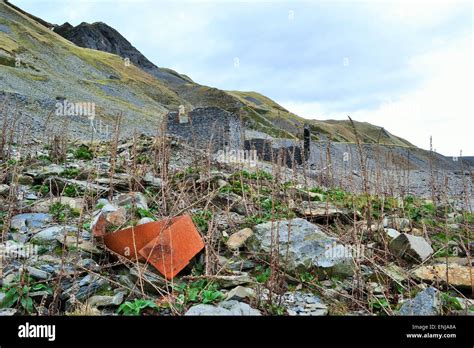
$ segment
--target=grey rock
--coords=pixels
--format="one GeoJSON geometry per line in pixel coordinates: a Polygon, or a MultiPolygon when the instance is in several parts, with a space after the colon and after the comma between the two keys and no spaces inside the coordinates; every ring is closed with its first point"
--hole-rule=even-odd
{"type": "Polygon", "coordinates": [[[230,249],[238,249],[242,247],[244,245],[248,238],[250,238],[253,234],[253,233],[252,229],[248,228],[244,228],[244,229],[238,231],[231,235],[227,241],[226,244],[230,249]]]}
{"type": "Polygon", "coordinates": [[[332,205],[325,202],[309,201],[303,201],[295,210],[302,216],[310,218],[315,220],[322,219],[326,219],[333,220],[344,216],[348,214],[347,211],[338,208],[332,205]]]}
{"type": "Polygon", "coordinates": [[[28,266],[27,269],[29,275],[34,278],[40,280],[47,280],[49,277],[50,276],[48,272],[45,271],[34,267],[28,266]]]}
{"type": "Polygon", "coordinates": [[[116,306],[120,305],[123,301],[125,293],[124,292],[120,292],[113,296],[104,296],[96,295],[91,297],[87,300],[87,304],[91,306],[92,307],[99,307],[116,306]]]}
{"type": "Polygon", "coordinates": [[[299,291],[293,292],[288,292],[282,295],[282,305],[286,307],[289,315],[303,315],[320,316],[324,316],[328,314],[328,307],[323,303],[319,297],[311,293],[299,291]]]}
{"type": "Polygon", "coordinates": [[[255,292],[253,289],[241,286],[237,286],[228,292],[226,296],[226,300],[234,300],[241,301],[248,298],[254,298],[255,296],[255,292]]]}
{"type": "Polygon", "coordinates": [[[261,315],[260,311],[256,310],[245,303],[236,301],[225,301],[218,304],[217,306],[205,304],[199,304],[192,307],[184,314],[187,316],[248,316],[259,316],[261,315]]]}
{"type": "Polygon", "coordinates": [[[51,226],[37,233],[32,237],[32,241],[43,243],[44,242],[50,242],[55,241],[58,237],[61,238],[66,234],[69,232],[77,232],[77,227],[71,226],[51,226]]]}
{"type": "Polygon", "coordinates": [[[12,217],[10,227],[19,230],[23,231],[27,231],[31,229],[38,229],[44,227],[48,223],[52,221],[52,217],[50,214],[40,213],[25,213],[23,214],[16,215],[12,217]]]}
{"type": "Polygon", "coordinates": [[[390,251],[397,256],[405,259],[408,261],[423,261],[427,259],[434,251],[428,242],[422,237],[414,236],[406,233],[402,233],[397,237],[390,242],[389,247],[390,251]]]}
{"type": "Polygon", "coordinates": [[[148,210],[149,208],[147,203],[147,199],[142,193],[138,192],[129,192],[131,193],[119,195],[116,200],[117,201],[117,205],[121,207],[123,206],[135,204],[138,209],[141,209],[148,210]]]}
{"type": "Polygon", "coordinates": [[[16,314],[17,312],[17,310],[13,308],[8,308],[4,309],[0,309],[0,316],[12,316],[16,314]]]}
{"type": "Polygon", "coordinates": [[[441,311],[441,307],[440,294],[438,290],[432,287],[430,287],[418,293],[415,298],[407,301],[403,304],[398,313],[400,315],[440,315],[441,311]]]}
{"type": "Polygon", "coordinates": [[[235,271],[239,272],[252,269],[256,266],[254,262],[250,260],[246,259],[241,259],[237,257],[227,258],[219,254],[218,258],[219,266],[231,271],[235,271]]]}
{"type": "Polygon", "coordinates": [[[249,283],[253,282],[253,279],[245,272],[235,272],[235,274],[233,275],[227,275],[219,276],[216,280],[216,281],[221,287],[226,288],[234,287],[240,285],[249,283]]]}
{"type": "Polygon", "coordinates": [[[24,198],[27,200],[36,200],[38,199],[37,195],[36,195],[32,193],[27,193],[29,194],[26,194],[24,198]]]}
{"type": "Polygon", "coordinates": [[[211,305],[207,304],[199,304],[191,307],[185,314],[185,316],[227,316],[232,315],[230,311],[224,308],[211,305]]]}
{"type": "Polygon", "coordinates": [[[144,217],[140,219],[137,223],[137,225],[140,225],[156,221],[151,218],[147,217],[144,217]]]}
{"type": "MultiPolygon", "coordinates": [[[[347,247],[338,243],[335,239],[328,236],[317,226],[304,219],[297,218],[290,220],[282,220],[273,222],[273,226],[279,242],[279,251],[282,264],[288,271],[294,271],[298,269],[306,269],[315,267],[327,274],[342,276],[353,275],[353,265],[352,251],[347,247]]],[[[269,222],[255,226],[252,246],[255,251],[263,251],[269,253],[271,250],[271,236],[272,222],[269,222]]]]}
{"type": "Polygon", "coordinates": [[[61,197],[57,197],[49,198],[45,200],[38,201],[33,205],[32,210],[37,213],[45,213],[49,212],[51,205],[58,203],[68,206],[72,209],[76,209],[81,210],[84,208],[84,202],[82,198],[75,198],[63,196],[61,197]]]}
{"type": "Polygon", "coordinates": [[[49,166],[32,169],[30,169],[24,173],[31,178],[31,182],[25,183],[25,185],[29,185],[33,183],[33,178],[36,180],[40,181],[47,178],[51,176],[60,175],[65,171],[65,167],[55,164],[50,164],[49,166]]]}
{"type": "Polygon", "coordinates": [[[86,259],[81,259],[78,263],[78,265],[89,270],[94,271],[99,271],[100,269],[100,267],[98,263],[92,259],[88,258],[86,259]]]}
{"type": "Polygon", "coordinates": [[[397,217],[390,216],[392,217],[385,217],[383,220],[383,226],[386,228],[390,228],[405,232],[410,231],[411,227],[410,219],[397,217]]]}
{"type": "Polygon", "coordinates": [[[243,202],[242,197],[234,193],[230,192],[219,192],[214,197],[212,201],[215,204],[221,207],[225,211],[229,210],[229,211],[237,213],[241,215],[247,215],[247,210],[243,202]]]}
{"type": "Polygon", "coordinates": [[[157,188],[161,188],[163,184],[162,178],[154,177],[152,173],[147,173],[144,177],[143,179],[145,183],[149,186],[151,186],[157,188]]]}
{"type": "Polygon", "coordinates": [[[101,198],[97,200],[97,205],[106,206],[104,205],[111,204],[108,199],[102,198],[101,198]]]}
{"type": "Polygon", "coordinates": [[[152,271],[151,267],[148,266],[144,267],[141,265],[139,266],[135,266],[130,269],[130,274],[132,278],[132,282],[140,284],[140,278],[142,279],[145,290],[152,292],[156,292],[160,293],[160,288],[167,284],[166,280],[160,275],[152,271]],[[140,267],[140,269],[137,268],[140,267]]]}
{"type": "Polygon", "coordinates": [[[219,230],[226,230],[230,228],[231,227],[245,223],[245,217],[241,215],[234,212],[223,212],[225,213],[220,213],[215,215],[215,219],[214,222],[219,230]]]}
{"type": "Polygon", "coordinates": [[[54,31],[68,40],[74,43],[80,47],[84,47],[107,52],[128,58],[130,62],[159,79],[163,80],[167,83],[178,84],[182,84],[190,81],[188,78],[168,69],[160,68],[155,65],[151,62],[127,40],[118,32],[114,29],[106,24],[101,22],[97,22],[92,24],[86,23],[82,23],[74,27],[67,23],[55,27],[54,31]]]}
{"type": "Polygon", "coordinates": [[[394,239],[398,237],[400,234],[397,230],[390,228],[385,228],[384,230],[389,240],[389,241],[394,239]]]}
{"type": "Polygon", "coordinates": [[[95,279],[93,280],[89,283],[79,287],[77,290],[72,287],[67,291],[63,292],[62,297],[62,298],[66,298],[71,296],[74,295],[75,299],[79,301],[81,301],[85,300],[96,293],[97,291],[107,284],[107,280],[100,278],[99,279],[95,279]]]}

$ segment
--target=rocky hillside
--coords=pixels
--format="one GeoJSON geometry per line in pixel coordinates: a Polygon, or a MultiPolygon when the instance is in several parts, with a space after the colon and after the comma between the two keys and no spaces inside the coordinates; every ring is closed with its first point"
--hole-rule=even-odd
{"type": "MultiPolygon", "coordinates": [[[[442,195],[435,201],[411,195],[399,196],[404,193],[403,183],[392,177],[393,195],[370,195],[333,186],[327,187],[312,178],[261,162],[252,168],[215,161],[200,150],[182,143],[176,138],[142,137],[129,141],[79,144],[67,142],[56,148],[53,144],[41,143],[20,145],[9,144],[9,157],[0,162],[0,227],[7,255],[4,259],[0,293],[0,315],[280,315],[298,316],[357,315],[472,315],[474,310],[472,268],[474,218],[466,209],[465,195],[442,195]],[[148,238],[153,238],[170,217],[174,234],[185,233],[194,237],[193,243],[186,237],[186,245],[175,243],[171,249],[165,241],[145,258],[125,253],[132,237],[140,255],[147,255],[148,238]],[[187,261],[171,277],[163,261],[184,253],[187,261]]],[[[376,193],[382,186],[375,177],[371,184],[376,193]]],[[[440,182],[436,189],[442,194],[446,188],[440,182]]],[[[353,182],[349,172],[346,180],[353,182]]]]}
{"type": "MultiPolygon", "coordinates": [[[[241,112],[249,127],[276,137],[292,138],[300,136],[303,124],[308,121],[293,114],[270,99],[255,92],[225,91],[195,83],[187,76],[165,68],[158,67],[151,62],[118,32],[104,23],[82,24],[74,27],[67,23],[60,25],[51,24],[23,11],[3,0],[0,4],[0,68],[2,72],[0,83],[0,99],[8,95],[11,103],[22,111],[28,123],[38,130],[49,113],[53,112],[56,101],[65,99],[75,102],[91,102],[96,104],[96,113],[103,118],[104,123],[111,122],[115,113],[123,111],[128,130],[137,128],[145,133],[155,129],[163,114],[170,110],[176,110],[180,104],[188,108],[208,106],[216,106],[232,112],[241,112]],[[126,57],[131,64],[127,64],[126,57]]],[[[310,121],[317,138],[332,137],[334,141],[352,142],[356,139],[346,121],[310,121]]],[[[356,123],[364,142],[410,146],[408,142],[373,125],[356,123]]],[[[70,130],[77,136],[89,135],[87,121],[78,118],[70,120],[70,130]]]]}

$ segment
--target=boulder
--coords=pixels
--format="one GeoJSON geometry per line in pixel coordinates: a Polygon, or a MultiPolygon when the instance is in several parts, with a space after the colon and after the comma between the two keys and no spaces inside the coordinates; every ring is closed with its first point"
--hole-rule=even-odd
{"type": "Polygon", "coordinates": [[[27,269],[29,275],[35,279],[42,280],[47,280],[50,276],[50,274],[49,273],[45,271],[34,267],[28,266],[27,269]]]}
{"type": "Polygon", "coordinates": [[[422,262],[426,260],[434,251],[429,243],[422,237],[410,235],[411,234],[402,233],[397,237],[390,242],[389,247],[390,251],[395,255],[404,259],[411,262],[415,261],[422,262]]]}
{"type": "Polygon", "coordinates": [[[332,205],[325,202],[309,201],[303,201],[299,206],[295,207],[295,211],[301,216],[313,219],[314,220],[319,220],[326,219],[333,220],[336,218],[340,218],[347,215],[347,211],[342,210],[332,205]]]}
{"type": "Polygon", "coordinates": [[[413,271],[414,275],[421,280],[429,282],[434,281],[441,281],[449,284],[457,288],[471,289],[474,284],[474,272],[471,273],[472,267],[467,266],[463,266],[457,263],[448,263],[448,265],[444,264],[440,264],[424,266],[418,268],[413,271]]]}
{"type": "Polygon", "coordinates": [[[216,283],[219,284],[220,287],[224,288],[228,288],[233,287],[244,284],[252,283],[253,279],[245,272],[234,272],[234,274],[232,275],[223,275],[215,278],[216,283]]]}
{"type": "Polygon", "coordinates": [[[353,274],[353,268],[354,264],[352,256],[352,250],[344,245],[337,243],[336,239],[328,236],[316,225],[311,223],[304,219],[298,218],[294,219],[269,222],[257,225],[254,229],[255,233],[251,240],[252,249],[257,252],[261,252],[270,253],[272,245],[271,241],[272,231],[273,227],[275,238],[279,243],[279,253],[282,266],[288,271],[294,271],[298,269],[307,269],[315,267],[323,273],[320,275],[330,275],[347,276],[353,274]]]}
{"type": "Polygon", "coordinates": [[[442,306],[439,292],[436,288],[431,287],[419,292],[414,299],[407,300],[400,309],[398,313],[400,315],[408,316],[413,315],[429,316],[440,315],[441,313],[441,306],[442,306]]]}
{"type": "Polygon", "coordinates": [[[116,295],[112,296],[95,295],[87,299],[87,304],[92,307],[99,307],[116,306],[120,305],[123,301],[125,293],[123,292],[118,292],[116,295]]]}
{"type": "Polygon", "coordinates": [[[259,316],[261,315],[260,311],[256,310],[245,303],[231,300],[222,302],[216,305],[202,304],[195,305],[190,308],[185,314],[187,316],[259,316]]]}
{"type": "Polygon", "coordinates": [[[226,300],[232,300],[241,301],[245,299],[255,298],[255,292],[253,289],[241,286],[237,286],[228,292],[226,296],[226,300]]]}
{"type": "Polygon", "coordinates": [[[38,182],[43,180],[49,177],[54,176],[60,175],[66,170],[63,166],[55,164],[51,164],[47,166],[37,167],[39,168],[30,169],[24,173],[26,175],[22,175],[22,179],[29,176],[28,182],[21,183],[27,185],[31,185],[34,180],[38,182]]]}
{"type": "Polygon", "coordinates": [[[13,216],[11,220],[10,227],[14,229],[26,232],[44,227],[53,220],[52,216],[50,214],[40,213],[26,213],[13,216]]]}
{"type": "Polygon", "coordinates": [[[253,231],[249,228],[245,228],[231,235],[227,241],[226,244],[229,248],[233,250],[241,248],[244,245],[248,238],[249,238],[253,235],[253,231]]]}
{"type": "Polygon", "coordinates": [[[144,289],[149,292],[154,293],[161,293],[161,288],[167,285],[167,281],[159,274],[155,273],[149,265],[144,265],[140,264],[132,267],[129,274],[133,283],[134,284],[138,284],[139,288],[143,284],[144,289]]]}
{"type": "Polygon", "coordinates": [[[71,226],[52,226],[42,230],[34,235],[31,240],[37,243],[45,243],[55,241],[59,238],[64,237],[64,235],[68,233],[69,232],[77,232],[77,227],[71,226]]]}

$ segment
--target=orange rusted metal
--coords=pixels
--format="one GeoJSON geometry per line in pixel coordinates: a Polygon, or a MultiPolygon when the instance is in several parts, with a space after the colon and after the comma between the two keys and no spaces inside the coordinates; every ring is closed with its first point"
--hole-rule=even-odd
{"type": "Polygon", "coordinates": [[[106,233],[106,221],[105,216],[100,215],[92,231],[96,237],[102,237],[106,246],[115,252],[130,259],[136,259],[149,262],[163,274],[167,279],[171,279],[181,271],[199,251],[203,249],[204,244],[199,233],[194,225],[190,216],[185,214],[181,216],[131,227],[111,233],[106,233]]]}
{"type": "Polygon", "coordinates": [[[192,221],[191,217],[187,215],[179,216],[168,228],[163,230],[160,234],[141,249],[139,253],[145,258],[167,278],[171,279],[182,270],[199,251],[203,249],[204,244],[192,221]]]}

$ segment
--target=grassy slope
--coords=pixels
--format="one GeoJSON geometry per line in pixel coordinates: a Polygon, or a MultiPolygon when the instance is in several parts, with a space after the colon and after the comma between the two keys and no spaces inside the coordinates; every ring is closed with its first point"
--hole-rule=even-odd
{"type": "MultiPolygon", "coordinates": [[[[355,142],[355,138],[349,121],[342,121],[330,120],[326,121],[314,120],[307,120],[296,115],[290,112],[269,98],[255,92],[228,91],[228,93],[236,97],[251,110],[250,115],[257,124],[256,128],[263,130],[272,124],[276,124],[283,128],[289,136],[293,137],[297,134],[301,134],[302,125],[307,122],[312,128],[313,132],[322,134],[331,137],[334,141],[343,142],[355,142]]],[[[377,143],[391,145],[408,146],[413,147],[413,145],[404,139],[397,137],[383,130],[379,127],[365,122],[355,122],[356,127],[364,143],[377,143]]]]}
{"type": "MultiPolygon", "coordinates": [[[[67,90],[76,89],[80,95],[84,97],[88,96],[97,103],[99,108],[112,104],[117,105],[126,112],[130,111],[148,116],[153,116],[164,108],[176,108],[181,104],[187,104],[177,94],[151,75],[132,65],[126,66],[120,57],[104,52],[78,47],[28,17],[5,5],[0,2],[0,10],[5,16],[0,17],[0,24],[8,28],[10,32],[0,31],[0,42],[1,54],[0,67],[4,76],[19,79],[26,86],[30,86],[35,89],[58,92],[58,95],[49,95],[50,98],[59,97],[68,97],[67,90]],[[16,68],[14,63],[17,56],[22,58],[22,64],[21,68],[16,68]],[[102,86],[114,89],[117,93],[106,93],[102,86]],[[133,104],[125,95],[131,95],[137,100],[133,104]],[[137,107],[137,101],[145,107],[137,107]],[[60,96],[61,90],[67,94],[60,96]]],[[[9,92],[23,93],[22,89],[9,92]]]]}

